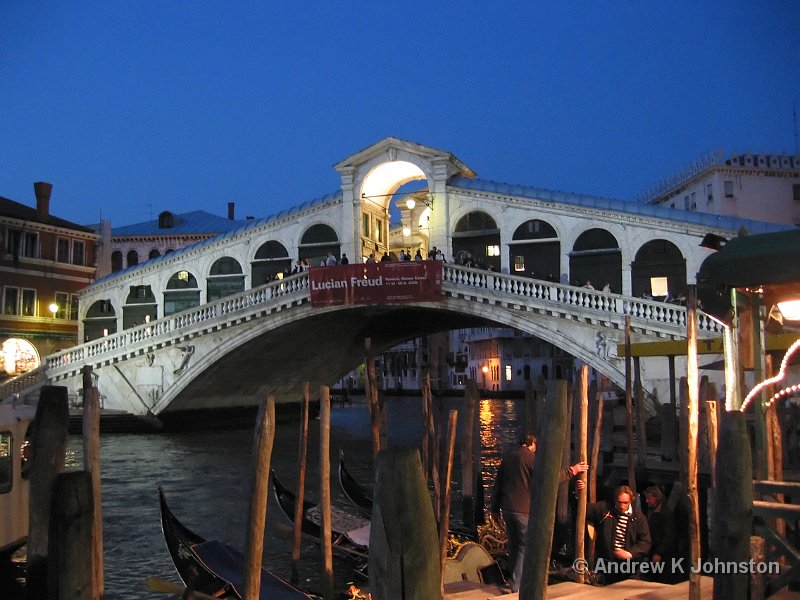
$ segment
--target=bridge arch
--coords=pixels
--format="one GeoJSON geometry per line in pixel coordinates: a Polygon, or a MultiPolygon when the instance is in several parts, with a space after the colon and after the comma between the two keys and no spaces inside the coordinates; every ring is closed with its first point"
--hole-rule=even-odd
{"type": "Polygon", "coordinates": [[[497,272],[501,270],[501,236],[500,231],[494,218],[486,212],[481,210],[471,210],[457,218],[451,237],[452,241],[452,254],[455,261],[464,264],[464,259],[473,261],[475,266],[485,267],[497,272]]]}
{"type": "Polygon", "coordinates": [[[279,272],[289,272],[291,268],[291,259],[289,253],[284,244],[276,240],[272,239],[261,244],[257,249],[251,261],[251,288],[268,282],[274,279],[279,272]]]}
{"type": "Polygon", "coordinates": [[[224,256],[216,259],[210,268],[206,280],[206,288],[207,302],[211,302],[220,298],[240,292],[245,290],[245,275],[240,261],[232,256],[224,256]]]}
{"type": "Polygon", "coordinates": [[[88,341],[96,339],[108,334],[113,334],[117,332],[117,318],[116,311],[110,298],[109,299],[97,300],[90,305],[83,319],[84,341],[88,341]]]}
{"type": "Polygon", "coordinates": [[[111,259],[111,271],[115,272],[119,271],[123,269],[123,254],[120,250],[116,250],[112,252],[111,259]]]}
{"type": "Polygon", "coordinates": [[[641,296],[646,293],[658,296],[663,296],[662,291],[666,291],[666,295],[673,298],[686,293],[686,260],[678,247],[667,239],[654,239],[643,244],[637,251],[631,266],[632,292],[634,296],[641,296]],[[652,290],[651,285],[652,278],[663,278],[666,285],[666,290],[652,290]]]}
{"type": "Polygon", "coordinates": [[[158,319],[158,303],[152,286],[148,284],[140,284],[131,286],[122,309],[123,317],[122,328],[126,329],[140,325],[150,321],[158,319]]]}
{"type": "Polygon", "coordinates": [[[174,273],[169,279],[163,293],[163,316],[165,317],[178,312],[199,306],[201,302],[201,290],[197,279],[194,274],[186,270],[182,270],[174,273]]]}
{"type": "Polygon", "coordinates": [[[323,223],[314,223],[306,228],[301,235],[298,246],[298,258],[303,259],[309,259],[313,266],[317,266],[322,258],[326,256],[329,251],[336,257],[339,258],[341,249],[340,238],[335,229],[330,225],[323,223]]]}
{"type": "Polygon", "coordinates": [[[619,293],[622,289],[622,253],[617,239],[609,230],[602,228],[591,228],[582,232],[576,239],[569,255],[569,271],[570,283],[574,285],[582,285],[592,281],[593,287],[602,288],[606,283],[610,283],[612,291],[619,293]]]}
{"type": "Polygon", "coordinates": [[[127,252],[126,257],[126,263],[125,267],[135,266],[139,263],[138,251],[132,249],[127,252]]]}
{"type": "Polygon", "coordinates": [[[556,281],[560,270],[561,244],[558,234],[552,224],[542,219],[529,219],[517,227],[508,243],[509,269],[512,274],[556,281]]]}

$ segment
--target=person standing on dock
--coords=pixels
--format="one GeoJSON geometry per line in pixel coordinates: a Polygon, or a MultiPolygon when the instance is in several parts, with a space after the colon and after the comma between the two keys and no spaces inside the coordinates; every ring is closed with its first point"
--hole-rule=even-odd
{"type": "MultiPolygon", "coordinates": [[[[510,585],[513,591],[519,591],[524,561],[526,536],[532,497],[531,482],[537,444],[536,435],[524,434],[520,441],[520,445],[504,455],[495,480],[492,497],[491,512],[499,518],[500,514],[505,522],[508,539],[508,562],[511,573],[510,585]]],[[[589,466],[584,462],[563,468],[560,478],[561,482],[588,470],[589,466]]]]}

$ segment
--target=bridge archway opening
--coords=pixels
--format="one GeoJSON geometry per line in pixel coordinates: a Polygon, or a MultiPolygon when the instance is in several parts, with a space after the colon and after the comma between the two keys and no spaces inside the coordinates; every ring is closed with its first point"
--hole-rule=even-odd
{"type": "Polygon", "coordinates": [[[610,284],[611,291],[615,293],[622,293],[622,264],[621,251],[615,237],[608,230],[597,228],[592,228],[580,234],[576,240],[572,251],[569,255],[570,272],[569,276],[571,285],[584,285],[590,283],[597,289],[602,288],[606,283],[610,284]]]}
{"type": "Polygon", "coordinates": [[[238,293],[244,290],[244,275],[243,270],[240,264],[235,258],[226,256],[218,259],[211,266],[207,280],[207,302],[211,302],[226,296],[238,293]]]}
{"type": "Polygon", "coordinates": [[[642,296],[646,294],[653,296],[663,296],[663,294],[653,294],[664,290],[653,290],[654,279],[666,280],[666,287],[667,297],[676,298],[686,293],[686,261],[678,247],[668,240],[656,239],[648,242],[639,249],[632,264],[632,291],[634,296],[642,296]]]}
{"type": "Polygon", "coordinates": [[[196,307],[200,305],[200,291],[197,279],[193,274],[188,271],[183,270],[173,274],[168,281],[164,295],[164,315],[165,317],[178,312],[196,307]]]}
{"type": "Polygon", "coordinates": [[[329,252],[335,257],[340,258],[340,242],[338,236],[333,228],[325,224],[315,224],[306,229],[302,236],[298,249],[298,259],[307,259],[312,266],[318,266],[329,252]]]}
{"type": "Polygon", "coordinates": [[[559,280],[561,245],[554,227],[544,220],[532,219],[520,225],[515,231],[509,244],[509,266],[511,274],[553,281],[559,280]]]}
{"type": "Polygon", "coordinates": [[[156,299],[150,285],[135,285],[131,287],[123,309],[123,329],[134,327],[158,318],[158,308],[156,299]]]}
{"type": "Polygon", "coordinates": [[[274,280],[278,273],[289,273],[291,269],[291,261],[288,251],[283,244],[274,240],[270,240],[261,245],[256,252],[253,260],[251,264],[251,275],[252,287],[256,287],[274,280]]]}
{"type": "Polygon", "coordinates": [[[83,321],[84,341],[90,341],[107,335],[116,333],[117,329],[117,323],[116,312],[111,301],[107,299],[95,301],[89,308],[83,321]]]}
{"type": "Polygon", "coordinates": [[[373,253],[378,260],[386,252],[397,253],[401,247],[415,248],[427,253],[429,234],[427,230],[427,218],[424,222],[426,226],[425,231],[420,230],[426,205],[421,202],[411,208],[405,206],[406,199],[429,186],[424,172],[419,166],[404,160],[391,160],[377,165],[368,172],[363,181],[360,191],[361,204],[360,227],[360,250],[362,258],[366,259],[373,253]],[[405,226],[410,235],[397,235],[405,226]]]}
{"type": "Polygon", "coordinates": [[[152,259],[157,258],[161,256],[161,254],[159,250],[155,248],[151,249],[148,255],[148,260],[152,259]]]}
{"type": "Polygon", "coordinates": [[[452,251],[455,262],[468,266],[480,268],[487,268],[499,272],[501,267],[500,244],[500,231],[495,221],[488,213],[481,211],[472,211],[459,219],[455,226],[452,236],[452,251]]]}

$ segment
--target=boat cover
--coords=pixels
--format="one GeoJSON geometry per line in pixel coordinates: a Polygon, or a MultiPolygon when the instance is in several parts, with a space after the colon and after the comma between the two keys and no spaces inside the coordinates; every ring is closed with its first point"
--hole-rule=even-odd
{"type": "MultiPolygon", "coordinates": [[[[194,546],[193,549],[197,555],[207,567],[221,578],[231,583],[238,594],[243,598],[244,590],[244,571],[245,559],[241,552],[217,540],[211,540],[194,546]]],[[[309,600],[309,596],[282,579],[262,568],[261,575],[260,600],[309,600]]]]}

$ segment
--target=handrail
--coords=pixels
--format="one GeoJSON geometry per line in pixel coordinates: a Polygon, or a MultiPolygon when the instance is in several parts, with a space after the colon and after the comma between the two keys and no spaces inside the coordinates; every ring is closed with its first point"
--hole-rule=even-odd
{"type": "MultiPolygon", "coordinates": [[[[48,372],[82,366],[89,359],[106,360],[141,350],[169,339],[184,339],[212,326],[218,326],[221,320],[234,321],[267,309],[272,309],[288,302],[306,302],[310,297],[308,272],[297,274],[147,323],[90,341],[46,357],[45,365],[48,372]]],[[[663,330],[678,334],[686,328],[686,308],[652,300],[640,299],[557,283],[443,263],[443,284],[447,292],[479,291],[483,294],[506,300],[513,298],[516,303],[531,306],[545,306],[567,312],[595,313],[600,319],[603,315],[619,320],[628,314],[638,326],[658,326],[663,330]]],[[[721,332],[721,325],[709,316],[698,311],[698,328],[701,333],[712,335],[721,332]]]]}
{"type": "MultiPolygon", "coordinates": [[[[443,280],[463,288],[482,289],[516,297],[523,303],[530,304],[530,299],[551,305],[592,311],[599,314],[615,315],[620,318],[628,315],[634,320],[642,322],[656,323],[678,329],[687,327],[687,311],[685,307],[652,300],[629,297],[587,288],[573,286],[524,277],[498,273],[455,265],[445,264],[443,270],[443,280]]],[[[722,334],[722,326],[718,321],[698,310],[698,331],[708,334],[722,334]]]]}

